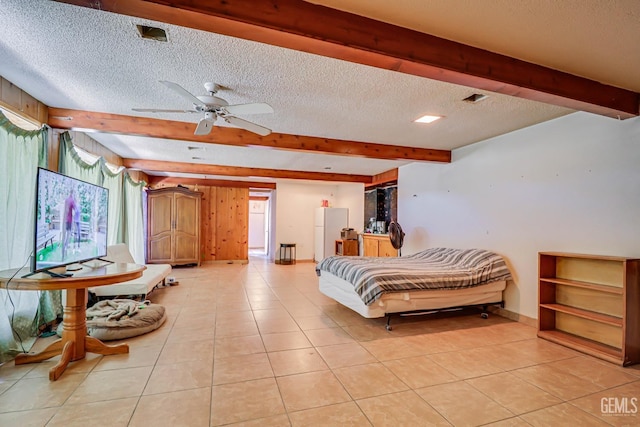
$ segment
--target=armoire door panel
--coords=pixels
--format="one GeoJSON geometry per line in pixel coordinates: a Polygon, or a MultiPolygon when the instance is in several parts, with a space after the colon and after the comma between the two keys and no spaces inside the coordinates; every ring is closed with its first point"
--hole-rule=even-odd
{"type": "Polygon", "coordinates": [[[192,263],[197,262],[198,258],[198,240],[193,236],[177,233],[175,236],[174,254],[174,258],[176,263],[192,263]]]}
{"type": "Polygon", "coordinates": [[[156,262],[163,262],[170,263],[173,257],[172,250],[171,236],[172,235],[168,234],[163,237],[160,237],[150,241],[149,249],[148,258],[156,262]]]}
{"type": "Polygon", "coordinates": [[[149,198],[148,208],[149,214],[149,234],[152,239],[163,233],[171,233],[172,227],[173,197],[170,195],[158,195],[157,197],[149,198]]]}
{"type": "Polygon", "coordinates": [[[175,201],[175,224],[174,228],[175,232],[184,233],[194,236],[198,234],[199,222],[198,220],[199,216],[198,198],[181,194],[176,194],[175,201]]]}

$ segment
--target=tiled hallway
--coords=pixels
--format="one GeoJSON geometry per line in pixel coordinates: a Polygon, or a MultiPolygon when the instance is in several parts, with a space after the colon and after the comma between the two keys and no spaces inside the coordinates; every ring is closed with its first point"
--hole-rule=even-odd
{"type": "MultiPolygon", "coordinates": [[[[100,356],[89,354],[85,360],[73,363],[56,383],[48,381],[48,370],[57,360],[15,367],[11,361],[0,368],[0,427],[21,426],[207,426],[230,425],[255,426],[419,426],[438,425],[555,426],[640,425],[640,418],[634,413],[614,413],[600,404],[611,397],[620,402],[640,397],[640,368],[621,368],[536,338],[536,329],[493,315],[485,321],[477,314],[396,319],[394,331],[385,331],[383,319],[367,320],[318,293],[314,264],[276,265],[254,257],[249,264],[210,264],[197,268],[176,268],[173,273],[180,285],[154,290],[149,299],[166,307],[169,318],[159,330],[127,341],[131,349],[128,355],[100,356]]],[[[38,341],[41,348],[48,339],[38,341]]]]}

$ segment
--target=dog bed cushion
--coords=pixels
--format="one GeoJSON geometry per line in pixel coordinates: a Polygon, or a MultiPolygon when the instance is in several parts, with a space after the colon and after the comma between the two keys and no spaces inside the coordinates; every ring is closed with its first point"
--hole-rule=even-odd
{"type": "MultiPolygon", "coordinates": [[[[160,327],[166,319],[165,307],[158,304],[152,304],[148,301],[142,302],[125,299],[102,300],[93,306],[87,309],[87,329],[88,335],[103,341],[124,339],[148,333],[160,327]]],[[[61,322],[57,332],[61,337],[63,327],[61,322]]]]}

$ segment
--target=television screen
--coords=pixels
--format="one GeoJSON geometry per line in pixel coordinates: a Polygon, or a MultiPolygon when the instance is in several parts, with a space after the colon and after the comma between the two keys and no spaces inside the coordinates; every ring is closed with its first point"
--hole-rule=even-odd
{"type": "Polygon", "coordinates": [[[107,252],[107,227],[108,189],[41,168],[39,168],[37,180],[34,251],[32,271],[35,272],[106,256],[107,252]]]}

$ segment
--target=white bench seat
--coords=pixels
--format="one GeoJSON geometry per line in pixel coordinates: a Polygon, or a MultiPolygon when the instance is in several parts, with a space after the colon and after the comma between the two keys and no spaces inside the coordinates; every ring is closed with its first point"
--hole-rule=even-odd
{"type": "MultiPolygon", "coordinates": [[[[144,264],[147,268],[143,271],[143,275],[139,278],[124,282],[108,285],[89,288],[89,292],[93,293],[98,297],[113,297],[118,296],[141,295],[144,299],[158,284],[163,284],[167,276],[171,273],[172,269],[171,264],[144,264]]],[[[135,262],[126,244],[117,244],[108,246],[106,259],[110,261],[121,263],[135,263],[135,262]]]]}

